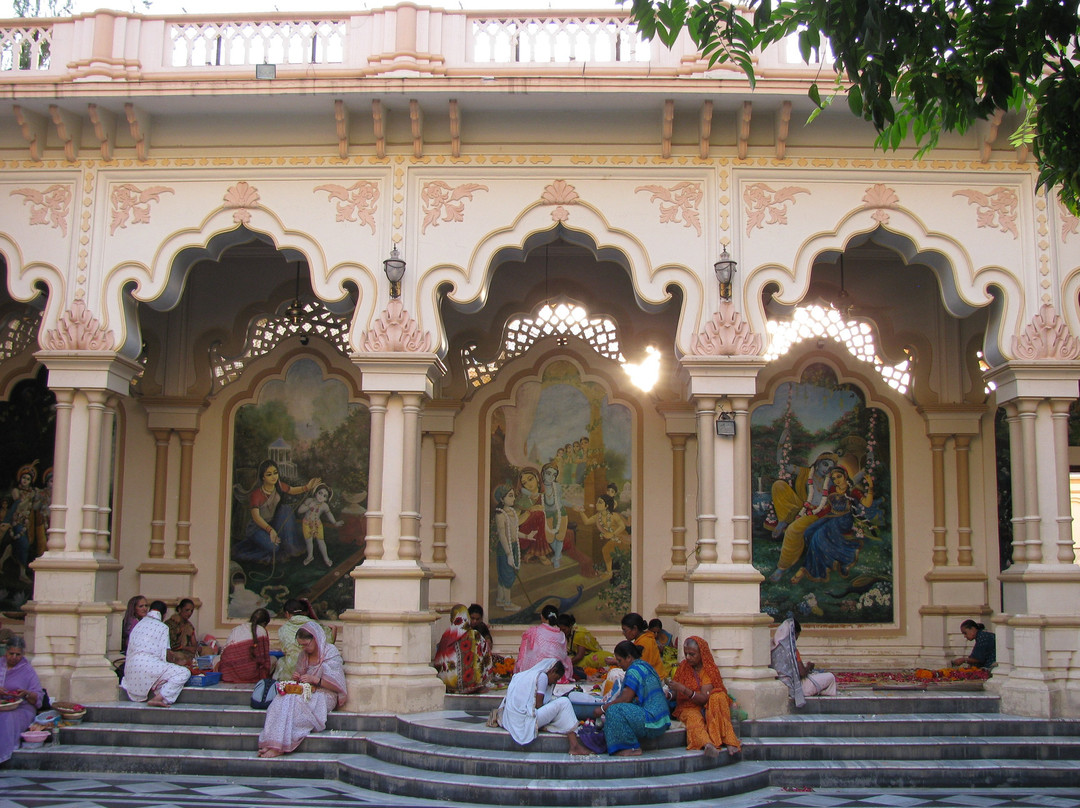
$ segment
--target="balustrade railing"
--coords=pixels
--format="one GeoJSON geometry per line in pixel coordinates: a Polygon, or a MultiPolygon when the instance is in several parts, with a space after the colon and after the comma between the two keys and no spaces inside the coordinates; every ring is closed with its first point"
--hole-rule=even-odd
{"type": "Polygon", "coordinates": [[[47,70],[50,65],[50,57],[52,38],[52,25],[20,25],[0,27],[0,71],[24,71],[47,70]]]}
{"type": "Polygon", "coordinates": [[[338,64],[344,60],[346,24],[343,20],[250,20],[233,22],[204,21],[174,22],[168,26],[172,47],[172,67],[272,64],[338,64]]]}
{"type": "Polygon", "coordinates": [[[480,63],[556,63],[582,62],[607,63],[648,62],[651,57],[650,45],[627,17],[563,17],[475,17],[470,19],[473,54],[473,61],[480,63]]]}

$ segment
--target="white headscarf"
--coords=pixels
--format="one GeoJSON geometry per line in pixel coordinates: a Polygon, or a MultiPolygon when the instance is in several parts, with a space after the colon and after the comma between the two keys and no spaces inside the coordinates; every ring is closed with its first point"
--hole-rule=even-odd
{"type": "Polygon", "coordinates": [[[313,662],[301,651],[295,672],[297,676],[304,673],[308,673],[320,676],[327,681],[336,685],[341,691],[337,694],[336,706],[329,709],[339,709],[346,703],[347,699],[346,681],[343,666],[343,660],[337,648],[327,640],[324,627],[313,619],[300,628],[314,638],[318,646],[319,662],[313,662]]]}
{"type": "MultiPolygon", "coordinates": [[[[536,720],[536,699],[538,678],[547,674],[555,664],[557,660],[553,658],[545,658],[528,670],[513,675],[501,707],[500,722],[518,744],[524,745],[529,743],[537,737],[538,731],[536,720]]],[[[548,683],[547,691],[549,696],[554,685],[548,683]]]]}

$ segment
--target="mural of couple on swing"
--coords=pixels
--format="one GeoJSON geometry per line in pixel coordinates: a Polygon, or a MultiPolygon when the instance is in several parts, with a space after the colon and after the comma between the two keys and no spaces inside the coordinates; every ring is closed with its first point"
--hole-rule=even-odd
{"type": "Polygon", "coordinates": [[[889,423],[885,411],[867,406],[862,392],[853,385],[839,383],[834,370],[823,364],[813,364],[805,370],[800,381],[779,384],[772,402],[758,406],[751,414],[753,497],[753,564],[766,578],[761,587],[761,610],[780,620],[793,611],[803,623],[893,623],[893,551],[889,423]]]}
{"type": "Polygon", "coordinates": [[[490,436],[489,586],[492,623],[535,623],[541,607],[550,602],[563,611],[572,610],[579,622],[615,622],[629,610],[631,587],[631,471],[633,414],[627,405],[611,401],[605,386],[583,378],[576,364],[560,359],[546,366],[540,380],[526,382],[515,389],[514,402],[493,409],[490,436]]]}
{"type": "Polygon", "coordinates": [[[276,614],[287,599],[300,596],[310,600],[322,618],[332,619],[353,605],[353,587],[349,572],[362,561],[366,531],[363,502],[366,498],[370,416],[365,405],[350,402],[347,386],[339,379],[325,378],[321,367],[309,358],[292,362],[283,379],[269,381],[260,388],[256,401],[237,408],[233,425],[233,502],[231,524],[228,617],[247,619],[254,609],[264,607],[276,614]]]}

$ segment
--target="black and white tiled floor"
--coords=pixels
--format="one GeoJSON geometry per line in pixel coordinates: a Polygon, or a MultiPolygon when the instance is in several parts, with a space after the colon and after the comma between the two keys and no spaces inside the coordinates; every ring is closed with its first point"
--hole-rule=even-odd
{"type": "MultiPolygon", "coordinates": [[[[211,783],[198,778],[137,775],[112,775],[88,776],[84,774],[0,771],[0,808],[269,808],[292,805],[308,808],[336,808],[356,805],[395,808],[451,808],[449,803],[380,794],[333,781],[253,778],[232,778],[225,782],[211,783]]],[[[714,804],[723,808],[1080,808],[1080,785],[1075,789],[981,789],[956,792],[944,789],[904,789],[872,792],[865,789],[834,789],[799,791],[770,788],[739,796],[717,799],[714,804]]]]}

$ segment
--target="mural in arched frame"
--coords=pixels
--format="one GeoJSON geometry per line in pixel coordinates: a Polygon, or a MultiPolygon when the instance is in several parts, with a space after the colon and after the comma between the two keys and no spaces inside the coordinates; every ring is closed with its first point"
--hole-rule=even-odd
{"type": "Polygon", "coordinates": [[[491,622],[504,624],[535,623],[540,608],[549,602],[574,614],[580,623],[615,623],[630,609],[632,589],[632,501],[634,457],[634,414],[628,405],[614,401],[606,386],[584,377],[575,363],[559,359],[544,366],[541,376],[516,386],[512,402],[496,406],[491,413],[488,446],[490,468],[488,514],[488,585],[491,622]]]}
{"type": "Polygon", "coordinates": [[[232,419],[232,500],[229,555],[226,584],[229,595],[227,618],[246,619],[254,609],[264,606],[277,614],[288,597],[309,597],[321,617],[332,620],[355,603],[351,572],[363,559],[366,532],[365,507],[370,438],[370,412],[364,404],[352,401],[346,383],[328,376],[315,360],[302,357],[290,363],[283,376],[261,385],[255,400],[237,407],[232,419]]]}
{"type": "Polygon", "coordinates": [[[761,586],[761,610],[780,620],[791,611],[805,623],[893,624],[895,612],[893,590],[895,580],[890,425],[886,410],[867,405],[865,393],[856,385],[839,381],[834,370],[822,362],[806,366],[798,380],[777,385],[772,400],[755,408],[751,416],[753,500],[753,564],[766,577],[761,586]]]}

